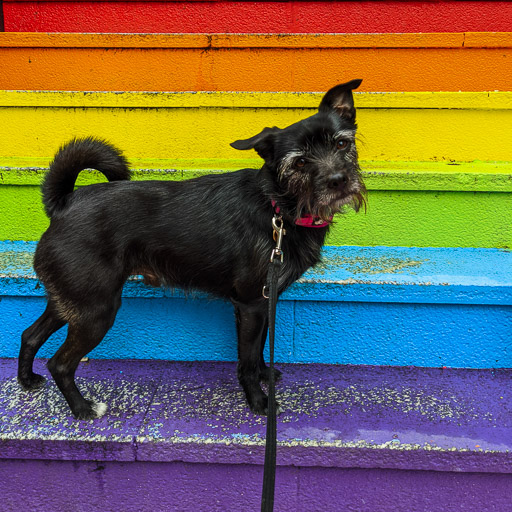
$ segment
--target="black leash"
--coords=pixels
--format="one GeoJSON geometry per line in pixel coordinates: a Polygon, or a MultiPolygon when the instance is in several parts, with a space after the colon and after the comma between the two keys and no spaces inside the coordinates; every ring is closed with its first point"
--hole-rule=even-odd
{"type": "Polygon", "coordinates": [[[278,280],[283,259],[283,254],[281,249],[282,239],[285,233],[281,216],[275,215],[272,221],[276,243],[276,247],[272,252],[267,278],[267,283],[262,293],[269,301],[268,317],[269,341],[269,376],[265,455],[261,507],[261,512],[272,512],[274,507],[275,481],[276,468],[277,432],[274,367],[274,346],[276,310],[278,295],[278,280]],[[268,297],[264,292],[268,290],[268,297]]]}

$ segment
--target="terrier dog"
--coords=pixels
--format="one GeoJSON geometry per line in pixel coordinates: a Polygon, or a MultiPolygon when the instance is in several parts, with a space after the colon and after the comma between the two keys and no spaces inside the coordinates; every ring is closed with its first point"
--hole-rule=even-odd
{"type": "Polygon", "coordinates": [[[123,285],[131,274],[143,275],[149,284],[202,290],[231,301],[234,306],[238,340],[238,377],[252,412],[263,415],[267,414],[267,398],[259,383],[269,379],[269,370],[262,357],[268,326],[267,300],[262,296],[271,253],[274,247],[271,221],[277,210],[282,217],[286,233],[283,242],[284,261],[278,283],[279,294],[319,261],[322,246],[334,216],[344,205],[350,205],[357,211],[365,201],[365,189],[360,173],[355,140],[356,116],[352,91],[360,85],[360,79],[333,87],[323,96],[317,113],[284,129],[268,128],[248,139],[232,142],[232,147],[241,150],[255,149],[265,162],[261,169],[245,169],[230,173],[209,175],[181,182],[147,181],[131,182],[127,162],[119,150],[106,142],[92,137],[72,140],[58,151],[42,184],[43,204],[51,222],[35,250],[34,267],[47,292],[47,306],[42,316],[23,332],[19,360],[18,379],[24,389],[33,390],[43,386],[44,378],[33,372],[33,360],[38,350],[53,333],[68,323],[68,337],[48,363],[48,369],[77,419],[92,419],[102,416],[108,407],[103,403],[84,398],[75,384],[75,372],[81,359],[99,344],[113,324],[120,305],[123,285]],[[105,175],[109,182],[74,188],[78,173],[91,167],[105,175]]]}

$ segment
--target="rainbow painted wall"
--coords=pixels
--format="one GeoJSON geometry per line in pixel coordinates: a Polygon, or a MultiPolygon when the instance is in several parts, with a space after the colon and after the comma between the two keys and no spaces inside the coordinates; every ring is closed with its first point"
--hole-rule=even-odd
{"type": "MultiPolygon", "coordinates": [[[[16,383],[16,359],[20,333],[44,308],[43,292],[30,266],[35,243],[48,224],[40,200],[40,182],[56,149],[70,137],[94,134],[109,139],[126,152],[137,179],[181,180],[208,173],[261,165],[256,153],[234,151],[228,144],[273,125],[283,126],[314,113],[323,92],[337,83],[360,77],[364,83],[355,95],[359,127],[358,146],[369,197],[367,213],[341,215],[330,232],[324,262],[283,295],[279,304],[277,357],[285,376],[278,389],[286,411],[278,420],[277,511],[454,512],[458,510],[509,511],[512,492],[511,360],[512,304],[512,2],[436,0],[309,1],[151,0],[2,0],[3,30],[0,34],[0,430],[0,491],[4,508],[39,510],[219,510],[258,510],[265,421],[246,412],[235,374],[236,343],[231,305],[201,296],[195,299],[161,289],[150,289],[137,280],[128,282],[115,328],[79,370],[91,393],[112,396],[109,413],[96,423],[74,422],[51,381],[39,397],[21,393],[16,383]]],[[[51,355],[66,333],[60,332],[43,348],[42,356],[51,355]]],[[[80,186],[102,180],[96,172],[80,175],[80,186]]],[[[45,373],[44,360],[37,360],[38,372],[45,373]]]]}
{"type": "Polygon", "coordinates": [[[73,2],[4,0],[5,33],[0,33],[0,63],[10,72],[0,74],[0,221],[0,239],[37,240],[47,224],[38,200],[41,173],[62,141],[74,136],[93,133],[108,138],[124,149],[142,179],[183,179],[199,173],[259,165],[257,155],[237,152],[228,146],[232,140],[253,134],[266,125],[282,126],[311,114],[322,92],[336,83],[360,76],[364,81],[355,99],[359,110],[360,155],[369,190],[369,209],[366,217],[347,216],[327,241],[334,245],[382,245],[450,247],[510,247],[512,243],[512,145],[512,31],[512,8],[509,2],[199,2],[73,2]]]}

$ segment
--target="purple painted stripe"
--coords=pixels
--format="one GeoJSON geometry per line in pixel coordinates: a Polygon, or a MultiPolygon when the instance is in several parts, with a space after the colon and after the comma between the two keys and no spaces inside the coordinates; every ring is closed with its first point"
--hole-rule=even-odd
{"type": "MultiPolygon", "coordinates": [[[[512,473],[512,398],[511,387],[512,371],[319,365],[281,365],[285,374],[276,392],[284,410],[278,421],[278,465],[406,469],[512,473]]],[[[78,382],[88,395],[108,403],[109,410],[104,418],[90,422],[72,420],[63,399],[51,381],[40,392],[33,394],[21,392],[15,378],[16,360],[0,360],[0,458],[165,462],[180,461],[218,464],[262,464],[265,420],[249,413],[237,382],[234,363],[95,360],[80,366],[78,382]]],[[[38,360],[39,372],[46,373],[42,361],[38,360]]]]}
{"type": "MultiPolygon", "coordinates": [[[[62,511],[85,512],[95,511],[110,512],[202,511],[215,512],[253,512],[259,509],[262,473],[262,467],[251,465],[207,464],[134,462],[130,463],[17,460],[2,459],[0,463],[0,493],[2,497],[2,510],[11,511],[29,510],[35,512],[62,511]]],[[[346,511],[371,512],[509,512],[512,492],[512,475],[506,474],[354,469],[289,467],[279,467],[276,476],[275,512],[335,512],[346,511]]]]}

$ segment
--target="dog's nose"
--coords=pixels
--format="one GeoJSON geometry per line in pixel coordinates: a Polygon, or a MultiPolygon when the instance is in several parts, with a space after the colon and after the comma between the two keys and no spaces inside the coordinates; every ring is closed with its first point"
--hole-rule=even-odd
{"type": "Polygon", "coordinates": [[[347,184],[348,180],[348,176],[344,173],[336,173],[329,178],[328,184],[328,188],[338,190],[342,190],[347,184]]]}

